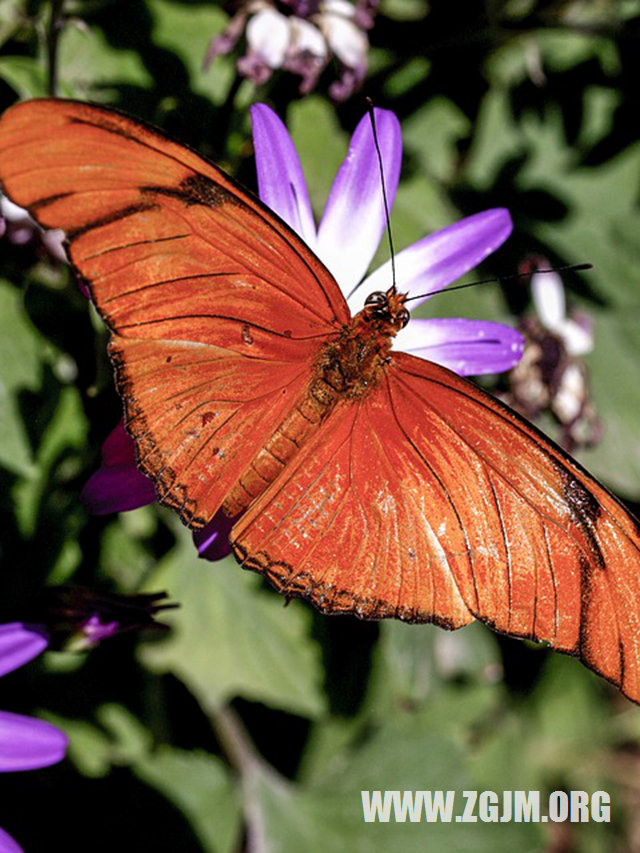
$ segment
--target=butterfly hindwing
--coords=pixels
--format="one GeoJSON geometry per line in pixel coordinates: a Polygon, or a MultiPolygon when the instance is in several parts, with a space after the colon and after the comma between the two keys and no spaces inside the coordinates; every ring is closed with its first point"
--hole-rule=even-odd
{"type": "Polygon", "coordinates": [[[640,534],[637,521],[596,480],[524,420],[471,383],[428,362],[400,353],[396,359],[395,398],[401,414],[406,412],[408,437],[440,468],[450,494],[460,509],[462,523],[469,539],[470,573],[462,562],[451,563],[464,600],[475,615],[501,632],[543,641],[580,658],[587,665],[619,686],[630,698],[640,699],[639,647],[640,613],[633,603],[640,601],[640,534]],[[455,442],[477,469],[477,494],[473,497],[460,490],[460,481],[471,483],[448,459],[455,442]],[[417,421],[432,417],[446,425],[447,442],[432,444],[417,421]]]}
{"type": "Polygon", "coordinates": [[[326,612],[352,611],[368,619],[390,616],[457,627],[477,617],[503,633],[542,641],[578,657],[637,701],[640,697],[639,654],[640,614],[628,603],[640,600],[640,539],[636,524],[616,500],[562,452],[512,412],[471,383],[435,364],[398,352],[378,388],[355,406],[336,411],[291,469],[236,524],[231,537],[237,556],[249,567],[264,572],[282,592],[305,596],[326,612]]]}
{"type": "Polygon", "coordinates": [[[442,548],[449,547],[465,553],[465,538],[454,526],[455,512],[446,493],[434,478],[425,479],[422,466],[412,465],[411,452],[389,406],[389,390],[385,381],[361,402],[338,406],[310,442],[270,489],[240,518],[230,536],[236,555],[245,566],[263,572],[283,594],[307,597],[320,609],[331,614],[353,612],[366,619],[395,617],[411,621],[434,622],[453,629],[474,619],[459,592],[442,548]],[[451,537],[439,540],[438,529],[448,522],[451,537]]]}

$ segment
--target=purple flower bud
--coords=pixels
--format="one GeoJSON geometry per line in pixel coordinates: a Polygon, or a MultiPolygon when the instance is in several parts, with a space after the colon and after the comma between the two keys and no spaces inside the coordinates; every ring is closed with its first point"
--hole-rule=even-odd
{"type": "Polygon", "coordinates": [[[77,587],[60,586],[45,590],[40,608],[42,619],[50,630],[52,647],[76,651],[85,651],[118,634],[147,629],[167,630],[167,626],[154,620],[159,611],[175,608],[177,604],[165,603],[166,593],[141,593],[137,594],[103,593],[77,587]]]}

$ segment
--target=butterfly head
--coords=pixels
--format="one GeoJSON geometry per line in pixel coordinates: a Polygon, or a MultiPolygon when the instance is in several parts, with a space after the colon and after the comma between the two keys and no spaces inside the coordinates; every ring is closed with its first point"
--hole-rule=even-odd
{"type": "Polygon", "coordinates": [[[405,305],[407,295],[399,292],[392,286],[387,292],[377,291],[372,293],[366,298],[363,312],[368,319],[377,321],[388,327],[387,334],[394,335],[406,326],[410,318],[410,314],[405,305]]]}

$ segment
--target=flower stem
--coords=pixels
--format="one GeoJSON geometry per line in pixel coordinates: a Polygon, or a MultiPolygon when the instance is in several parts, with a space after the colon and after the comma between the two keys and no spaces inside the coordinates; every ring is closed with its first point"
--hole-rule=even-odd
{"type": "Polygon", "coordinates": [[[246,832],[244,853],[268,853],[268,849],[263,812],[261,806],[258,787],[264,774],[276,776],[275,772],[264,760],[258,752],[240,718],[232,708],[228,705],[210,711],[209,718],[219,744],[229,763],[239,776],[242,795],[246,832]]]}
{"type": "Polygon", "coordinates": [[[59,38],[63,25],[64,19],[63,12],[64,0],[52,0],[50,17],[46,40],[47,50],[48,91],[51,96],[57,96],[58,81],[57,79],[58,67],[58,52],[59,38]]]}
{"type": "Polygon", "coordinates": [[[251,775],[257,767],[263,761],[251,740],[246,728],[237,714],[230,706],[223,706],[213,711],[210,716],[211,724],[217,739],[229,763],[240,776],[251,775]]]}

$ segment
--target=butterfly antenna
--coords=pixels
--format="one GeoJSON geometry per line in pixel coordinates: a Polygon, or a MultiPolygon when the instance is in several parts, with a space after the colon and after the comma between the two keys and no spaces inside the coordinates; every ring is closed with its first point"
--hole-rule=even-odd
{"type": "Polygon", "coordinates": [[[511,274],[503,276],[499,276],[448,287],[430,294],[425,294],[413,296],[406,299],[407,302],[427,296],[433,296],[485,284],[506,282],[539,273],[541,274],[559,272],[577,272],[593,269],[592,263],[580,263],[549,268],[532,270],[525,272],[511,274]]]}
{"type": "Polygon", "coordinates": [[[372,129],[374,144],[377,156],[380,174],[383,203],[389,247],[392,276],[392,285],[393,291],[397,291],[396,282],[395,254],[390,223],[389,208],[386,190],[383,162],[378,138],[373,103],[369,97],[365,98],[372,129]]]}

